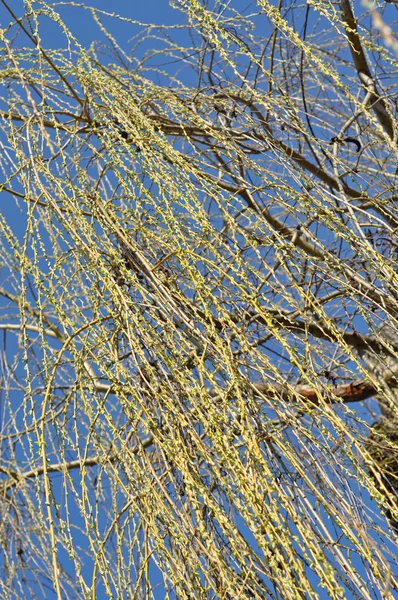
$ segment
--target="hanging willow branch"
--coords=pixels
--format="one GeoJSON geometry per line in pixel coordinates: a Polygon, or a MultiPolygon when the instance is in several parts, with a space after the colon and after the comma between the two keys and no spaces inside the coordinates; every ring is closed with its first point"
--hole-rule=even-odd
{"type": "Polygon", "coordinates": [[[1,492],[1,597],[108,598],[291,598],[394,597],[397,587],[397,490],[398,270],[396,59],[364,11],[348,2],[274,5],[262,0],[246,12],[239,2],[175,1],[175,26],[144,25],[90,6],[29,4],[24,14],[2,0],[1,99],[1,315],[2,363],[0,488],[1,492]],[[97,27],[98,42],[89,44],[66,26],[69,12],[97,27]],[[123,25],[129,28],[130,43],[118,44],[123,25]],[[60,47],[46,38],[56,29],[60,47]]]}

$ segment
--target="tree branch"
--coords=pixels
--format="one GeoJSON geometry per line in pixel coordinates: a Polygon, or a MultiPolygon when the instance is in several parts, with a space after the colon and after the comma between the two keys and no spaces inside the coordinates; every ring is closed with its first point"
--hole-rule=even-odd
{"type": "Polygon", "coordinates": [[[384,130],[393,141],[394,138],[394,125],[388,113],[386,104],[378,92],[364,53],[359,35],[357,29],[357,22],[353,14],[349,0],[341,0],[340,3],[341,12],[350,49],[354,64],[359,78],[366,92],[370,94],[370,104],[384,130]]]}

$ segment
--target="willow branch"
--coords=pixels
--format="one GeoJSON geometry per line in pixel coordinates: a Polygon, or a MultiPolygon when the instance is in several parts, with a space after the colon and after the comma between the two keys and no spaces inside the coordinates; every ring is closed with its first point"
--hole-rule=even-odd
{"type": "Polygon", "coordinates": [[[359,78],[366,92],[371,94],[369,101],[372,108],[375,113],[380,124],[391,139],[394,139],[394,125],[388,113],[386,103],[380,96],[368,65],[357,28],[357,22],[354,16],[349,0],[341,0],[340,5],[341,11],[353,61],[359,78]]]}

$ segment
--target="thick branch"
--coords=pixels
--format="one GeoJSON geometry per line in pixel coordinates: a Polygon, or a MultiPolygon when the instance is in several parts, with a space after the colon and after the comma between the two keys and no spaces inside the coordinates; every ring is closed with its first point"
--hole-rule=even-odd
{"type": "MultiPolygon", "coordinates": [[[[49,464],[46,467],[46,473],[69,472],[77,469],[81,470],[86,467],[97,466],[108,464],[112,464],[120,460],[120,456],[117,452],[109,455],[87,457],[85,460],[79,460],[49,464]]],[[[22,473],[11,471],[0,466],[0,471],[9,476],[9,480],[5,481],[0,489],[2,494],[8,490],[14,488],[21,482],[36,478],[44,474],[44,469],[43,464],[38,467],[22,473]]],[[[142,449],[146,449],[153,445],[155,438],[151,435],[129,450],[129,453],[136,455],[142,449]]]]}
{"type": "Polygon", "coordinates": [[[376,115],[379,122],[390,138],[394,139],[394,127],[390,117],[388,114],[386,105],[384,101],[380,96],[378,92],[369,68],[357,29],[357,23],[352,11],[349,0],[341,0],[340,5],[343,19],[353,61],[359,78],[366,92],[370,92],[370,103],[372,108],[376,115]]]}
{"type": "MultiPolygon", "coordinates": [[[[310,385],[299,385],[293,388],[287,386],[274,384],[271,386],[265,383],[260,383],[252,384],[252,388],[263,397],[271,398],[276,397],[281,400],[292,402],[293,401],[305,400],[315,405],[319,405],[322,401],[328,404],[332,404],[339,401],[345,404],[364,400],[376,395],[380,392],[377,387],[367,379],[359,379],[349,384],[345,384],[333,387],[331,386],[326,389],[320,388],[310,385]]],[[[398,382],[395,382],[395,375],[391,375],[391,384],[394,380],[394,387],[398,387],[398,382]]]]}
{"type": "MultiPolygon", "coordinates": [[[[272,311],[266,311],[271,316],[272,322],[277,324],[285,328],[289,331],[296,331],[299,333],[308,334],[314,337],[337,343],[342,340],[349,346],[358,350],[372,350],[377,353],[386,351],[386,347],[372,336],[362,335],[356,332],[352,332],[336,331],[323,324],[321,325],[313,322],[309,323],[295,319],[288,315],[282,312],[272,311]]],[[[265,317],[249,309],[246,314],[248,319],[254,320],[267,326],[269,323],[265,317]]]]}

